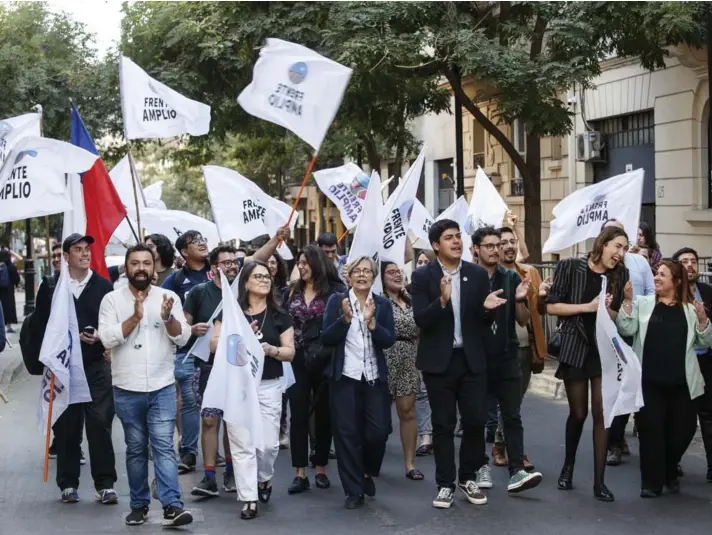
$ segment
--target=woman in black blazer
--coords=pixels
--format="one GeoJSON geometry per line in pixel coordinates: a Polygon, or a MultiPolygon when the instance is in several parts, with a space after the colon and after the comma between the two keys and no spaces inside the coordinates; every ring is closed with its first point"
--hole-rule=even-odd
{"type": "Polygon", "coordinates": [[[322,343],[335,348],[329,370],[331,413],[339,475],[346,495],[345,508],[352,509],[363,506],[364,495],[375,496],[374,478],[379,475],[391,426],[390,417],[390,397],[388,389],[387,368],[384,351],[396,342],[393,309],[389,300],[372,293],[372,286],[378,273],[375,262],[369,257],[360,257],[347,266],[347,271],[352,287],[348,292],[332,295],[329,299],[324,316],[322,343]]]}
{"type": "Polygon", "coordinates": [[[560,348],[558,357],[560,363],[555,376],[564,381],[570,411],[566,425],[566,456],[558,482],[559,490],[569,490],[573,488],[572,480],[576,453],[588,411],[589,382],[594,429],[594,494],[597,499],[609,502],[614,500],[614,496],[604,484],[604,476],[606,456],[606,431],[603,418],[601,362],[596,343],[596,316],[603,275],[607,277],[609,290],[606,302],[609,313],[614,320],[623,300],[623,290],[628,278],[628,272],[624,265],[624,256],[628,246],[628,238],[623,229],[616,227],[607,227],[597,236],[592,250],[586,258],[573,258],[560,261],[557,265],[547,303],[547,313],[559,317],[560,348]]]}

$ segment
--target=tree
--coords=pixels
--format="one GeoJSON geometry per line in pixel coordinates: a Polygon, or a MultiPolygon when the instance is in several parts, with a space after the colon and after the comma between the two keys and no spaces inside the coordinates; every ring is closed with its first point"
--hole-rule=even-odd
{"type": "MultiPolygon", "coordinates": [[[[343,4],[348,16],[333,23],[347,25],[354,19],[363,22],[344,44],[346,49],[371,51],[384,57],[383,63],[406,70],[413,77],[443,76],[464,106],[501,145],[523,177],[526,220],[525,238],[534,261],[540,260],[541,242],[541,210],[540,137],[566,135],[572,128],[572,114],[561,97],[575,83],[584,89],[592,87],[592,81],[600,72],[600,62],[610,56],[638,56],[646,69],[663,68],[667,45],[683,42],[698,44],[704,35],[704,3],[648,2],[394,2],[369,3],[354,2],[343,4]],[[497,117],[494,122],[478,110],[477,103],[483,95],[467,95],[462,87],[465,80],[476,82],[490,90],[498,99],[497,117]],[[526,127],[526,161],[498,126],[521,119],[526,127]]],[[[340,28],[332,28],[334,32],[342,35],[340,28]]]]}

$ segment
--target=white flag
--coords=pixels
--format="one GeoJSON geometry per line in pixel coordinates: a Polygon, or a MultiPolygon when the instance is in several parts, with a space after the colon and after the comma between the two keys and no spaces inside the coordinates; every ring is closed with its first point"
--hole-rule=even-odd
{"type": "Polygon", "coordinates": [[[264,352],[248,321],[239,306],[226,277],[221,270],[221,283],[223,298],[223,311],[220,335],[215,354],[214,364],[203,397],[202,408],[215,408],[223,411],[225,422],[238,426],[248,433],[250,445],[259,450],[264,450],[264,440],[261,415],[258,399],[258,386],[261,380],[264,361],[264,352]]]}
{"type": "MultiPolygon", "coordinates": [[[[209,165],[202,168],[214,218],[221,237],[225,241],[235,239],[248,241],[263,235],[273,236],[279,227],[285,225],[292,208],[285,203],[266,194],[253,182],[235,171],[222,167],[209,165]]],[[[293,228],[297,224],[294,216],[289,226],[293,228]]]]}
{"type": "Polygon", "coordinates": [[[320,189],[334,204],[338,208],[342,222],[347,229],[351,229],[357,224],[362,211],[370,178],[355,163],[348,163],[340,167],[321,170],[314,172],[314,177],[320,189]]]}
{"type": "Polygon", "coordinates": [[[65,183],[65,173],[80,173],[86,171],[92,167],[98,156],[74,145],[54,139],[30,136],[17,140],[0,170],[0,223],[64,212],[73,209],[70,192],[65,183]]]}
{"type": "Polygon", "coordinates": [[[605,428],[610,427],[615,416],[636,413],[644,405],[642,393],[642,367],[637,356],[621,337],[615,324],[608,314],[605,304],[607,289],[607,278],[602,276],[602,286],[596,320],[596,340],[600,357],[602,370],[602,396],[605,428]]]}
{"type": "Polygon", "coordinates": [[[30,113],[10,118],[4,120],[0,120],[0,167],[17,141],[24,137],[30,136],[41,137],[41,131],[40,127],[41,121],[41,114],[37,113],[30,113]]]}
{"type": "Polygon", "coordinates": [[[123,56],[120,59],[120,92],[125,134],[127,140],[135,139],[164,138],[188,134],[195,136],[207,134],[210,126],[210,106],[186,97],[151,77],[130,59],[123,56]]]}
{"type": "Polygon", "coordinates": [[[71,201],[72,208],[63,214],[63,223],[62,240],[66,239],[69,235],[76,233],[84,235],[86,232],[86,215],[81,177],[79,174],[65,174],[66,186],[68,190],[71,201]]]}
{"type": "Polygon", "coordinates": [[[352,73],[351,69],[339,64],[303,46],[274,38],[268,38],[254,67],[252,82],[242,91],[237,100],[247,113],[287,128],[318,151],[329,127],[333,121],[352,73]]]}
{"type": "Polygon", "coordinates": [[[483,170],[478,165],[473,193],[468,212],[468,221],[465,229],[469,234],[473,234],[479,227],[489,226],[500,228],[505,215],[508,209],[500,195],[483,170]]]}
{"type": "Polygon", "coordinates": [[[384,209],[383,236],[381,254],[381,260],[387,260],[395,262],[399,265],[404,265],[405,246],[410,219],[417,196],[418,187],[420,182],[424,160],[426,147],[424,146],[416,160],[408,170],[398,186],[386,202],[384,209]]]}
{"type": "Polygon", "coordinates": [[[167,206],[162,200],[162,189],[163,181],[159,181],[146,187],[143,191],[147,207],[152,208],[163,210],[167,210],[167,206]]]}
{"type": "Polygon", "coordinates": [[[374,170],[370,179],[360,224],[356,228],[348,258],[347,263],[363,256],[370,256],[376,261],[377,271],[373,287],[373,292],[381,294],[382,282],[380,278],[380,265],[379,258],[382,245],[383,223],[383,205],[379,174],[374,170]]]}
{"type": "MultiPolygon", "coordinates": [[[[109,173],[113,184],[124,206],[128,210],[136,211],[136,203],[134,198],[133,185],[133,180],[129,155],[127,154],[119,161],[109,173]]],[[[137,174],[137,196],[140,208],[147,207],[146,197],[141,185],[140,179],[137,174]]]]}
{"type": "Polygon", "coordinates": [[[543,254],[558,251],[597,236],[606,220],[615,219],[622,223],[627,234],[632,242],[636,240],[641,209],[644,175],[642,168],[613,177],[573,192],[557,204],[551,212],[555,218],[550,225],[550,235],[543,247],[543,254]]]}
{"type": "Polygon", "coordinates": [[[449,207],[436,218],[436,221],[447,219],[453,220],[459,224],[461,232],[463,249],[462,254],[462,260],[472,262],[472,255],[470,250],[472,245],[472,237],[465,229],[467,223],[469,207],[465,197],[461,196],[449,207]]]}
{"type": "Polygon", "coordinates": [[[84,371],[75,306],[67,264],[63,259],[59,278],[53,294],[50,314],[42,344],[39,359],[46,367],[41,384],[41,393],[37,416],[38,427],[42,433],[46,434],[51,376],[54,372],[55,379],[53,401],[52,426],[70,404],[90,402],[92,401],[84,371]]]}
{"type": "Polygon", "coordinates": [[[412,246],[422,249],[431,249],[431,245],[429,242],[429,231],[434,221],[433,217],[420,201],[416,199],[413,206],[413,210],[410,218],[409,227],[410,232],[412,232],[416,239],[412,246]]]}

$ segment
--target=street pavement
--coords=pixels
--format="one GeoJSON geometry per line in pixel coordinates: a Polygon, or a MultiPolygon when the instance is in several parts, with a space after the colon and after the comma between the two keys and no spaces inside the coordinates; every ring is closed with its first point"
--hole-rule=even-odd
{"type": "MultiPolygon", "coordinates": [[[[235,493],[202,502],[189,495],[190,489],[202,476],[201,472],[181,476],[186,505],[194,514],[196,522],[181,531],[197,535],[248,534],[325,534],[336,535],[382,533],[396,535],[510,534],[583,535],[598,533],[662,535],[709,533],[712,517],[712,484],[704,482],[705,462],[702,447],[697,439],[683,461],[682,494],[650,500],[639,499],[637,440],[628,437],[633,454],[624,465],[607,470],[607,484],[617,497],[614,504],[598,503],[592,496],[592,453],[590,424],[584,430],[572,492],[557,491],[556,480],[563,457],[564,426],[567,413],[566,403],[528,394],[523,407],[526,452],[545,476],[541,487],[512,497],[506,493],[507,469],[493,468],[495,488],[487,492],[489,503],[485,506],[470,505],[459,493],[452,509],[443,511],[430,507],[435,492],[433,457],[421,458],[416,462],[427,478],[422,483],[405,479],[398,431],[390,437],[381,478],[376,481],[378,493],[362,510],[344,511],[343,496],[334,462],[330,467],[333,488],[321,491],[312,486],[311,492],[288,497],[286,489],[293,476],[288,450],[282,451],[278,459],[271,504],[261,507],[259,517],[251,522],[241,521],[235,493]]],[[[94,502],[89,465],[83,466],[79,505],[62,505],[54,479],[54,461],[50,469],[50,482],[42,483],[43,439],[35,427],[39,378],[24,375],[8,389],[9,404],[0,403],[0,535],[75,534],[153,534],[162,532],[160,503],[153,501],[149,524],[137,528],[123,525],[129,507],[122,429],[117,419],[114,423],[114,441],[117,458],[119,506],[103,506],[94,502]]]]}

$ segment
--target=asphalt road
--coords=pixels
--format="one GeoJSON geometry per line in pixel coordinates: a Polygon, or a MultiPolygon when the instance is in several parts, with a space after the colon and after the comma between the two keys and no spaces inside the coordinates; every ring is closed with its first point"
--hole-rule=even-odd
{"type": "MultiPolygon", "coordinates": [[[[389,442],[382,475],[377,481],[378,494],[362,510],[346,511],[335,465],[331,467],[332,489],[316,490],[297,496],[287,496],[286,488],[293,476],[288,450],[281,453],[278,460],[271,504],[262,507],[258,518],[248,523],[239,519],[239,506],[233,493],[205,502],[186,496],[186,504],[197,520],[183,532],[199,535],[248,534],[327,534],[334,535],[384,533],[396,535],[506,534],[587,535],[596,533],[660,535],[709,533],[712,525],[712,484],[704,482],[705,460],[699,440],[692,445],[683,462],[682,494],[647,501],[639,498],[639,478],[636,440],[628,437],[633,454],[623,466],[608,469],[607,484],[617,497],[614,504],[599,503],[592,497],[592,454],[590,425],[584,431],[574,483],[576,488],[568,493],[556,490],[556,480],[563,456],[563,431],[567,410],[565,402],[548,400],[529,394],[523,406],[526,451],[545,477],[540,488],[515,496],[506,495],[507,469],[494,468],[495,488],[488,492],[489,503],[485,506],[470,505],[460,493],[452,509],[440,512],[430,506],[435,492],[433,458],[419,459],[418,466],[427,476],[423,483],[405,479],[399,439],[395,433],[389,442]]],[[[148,534],[162,533],[160,504],[153,501],[150,522],[140,527],[126,527],[123,520],[129,509],[122,428],[116,419],[114,428],[119,478],[117,486],[121,504],[107,507],[93,502],[89,465],[83,467],[79,505],[61,504],[52,465],[49,484],[42,483],[43,440],[35,425],[39,379],[25,377],[10,387],[8,404],[0,403],[0,535],[71,534],[75,535],[139,533],[148,534]]],[[[180,477],[185,493],[203,476],[200,472],[180,477]]]]}

